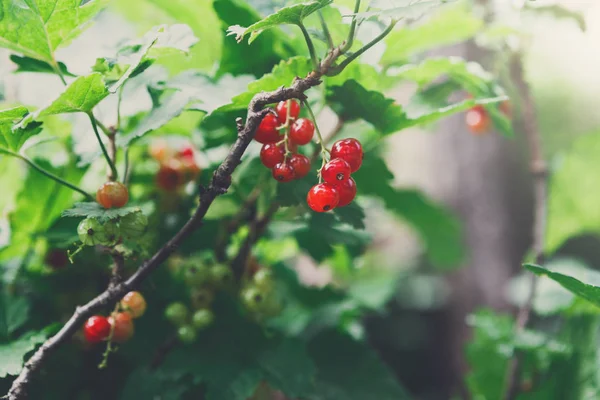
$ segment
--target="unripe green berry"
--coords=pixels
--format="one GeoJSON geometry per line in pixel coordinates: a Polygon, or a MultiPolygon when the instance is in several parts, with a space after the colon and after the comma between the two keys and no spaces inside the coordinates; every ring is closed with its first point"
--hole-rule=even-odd
{"type": "Polygon", "coordinates": [[[199,309],[206,308],[213,302],[214,298],[214,292],[206,288],[199,288],[191,291],[190,297],[192,305],[195,309],[199,309]]]}
{"type": "Polygon", "coordinates": [[[260,310],[264,303],[266,299],[265,293],[259,288],[255,286],[250,286],[242,291],[241,296],[242,301],[244,305],[249,311],[256,312],[260,310]]]}
{"type": "Polygon", "coordinates": [[[186,344],[189,344],[194,343],[197,337],[197,332],[195,328],[193,326],[189,325],[184,325],[180,327],[179,326],[177,333],[178,337],[180,341],[186,344]]]}
{"type": "Polygon", "coordinates": [[[178,302],[176,303],[172,303],[166,308],[165,313],[166,318],[172,323],[177,326],[182,326],[186,324],[189,317],[189,309],[183,304],[178,302]]]}
{"type": "Polygon", "coordinates": [[[199,330],[204,329],[212,323],[214,319],[214,315],[211,310],[207,309],[200,309],[195,312],[192,317],[192,323],[195,328],[199,330]]]}
{"type": "Polygon", "coordinates": [[[121,234],[120,229],[117,223],[113,221],[109,221],[103,224],[104,231],[104,235],[106,238],[106,243],[102,243],[107,246],[112,246],[116,244],[119,240],[121,238],[121,234]]]}
{"type": "Polygon", "coordinates": [[[120,223],[121,234],[125,237],[131,239],[135,239],[140,237],[146,232],[148,225],[148,218],[140,211],[133,213],[129,214],[121,218],[120,223]]]}
{"type": "Polygon", "coordinates": [[[220,286],[224,286],[232,282],[233,278],[233,274],[231,269],[227,265],[221,264],[216,264],[210,268],[211,279],[216,285],[220,286]]]}
{"type": "Polygon", "coordinates": [[[77,230],[78,235],[83,244],[88,246],[101,245],[108,243],[105,233],[103,225],[94,218],[86,218],[79,223],[77,230]]]}
{"type": "Polygon", "coordinates": [[[191,286],[200,286],[206,284],[210,279],[210,271],[206,266],[202,264],[198,264],[194,263],[194,264],[186,266],[184,273],[184,278],[186,283],[191,286]]]}
{"type": "Polygon", "coordinates": [[[252,279],[255,286],[262,289],[266,290],[270,290],[273,285],[273,275],[271,269],[261,268],[254,275],[252,279]]]}

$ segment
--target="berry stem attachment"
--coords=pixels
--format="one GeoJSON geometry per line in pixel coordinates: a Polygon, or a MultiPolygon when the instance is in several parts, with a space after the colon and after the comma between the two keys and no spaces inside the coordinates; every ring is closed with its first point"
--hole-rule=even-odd
{"type": "Polygon", "coordinates": [[[303,100],[303,103],[306,108],[307,109],[314,124],[317,135],[319,140],[318,140],[321,150],[320,150],[322,161],[321,167],[318,172],[319,180],[320,184],[322,181],[321,170],[326,163],[328,158],[328,151],[326,147],[321,133],[314,113],[307,100],[303,100]]]}
{"type": "MultiPolygon", "coordinates": [[[[109,335],[107,339],[107,345],[105,350],[102,356],[102,360],[98,366],[98,369],[105,369],[108,365],[108,359],[111,353],[117,350],[112,347],[113,343],[113,338],[116,324],[110,324],[110,331],[109,335]]],[[[119,303],[118,301],[112,313],[113,317],[119,310],[119,303]]]]}
{"type": "Polygon", "coordinates": [[[88,115],[90,119],[93,129],[102,151],[107,162],[110,168],[113,179],[116,180],[118,179],[118,172],[113,162],[110,157],[106,148],[100,136],[96,119],[92,113],[90,112],[88,115]]]}
{"type": "Polygon", "coordinates": [[[300,22],[298,25],[302,32],[308,48],[313,65],[316,71],[319,67],[319,62],[316,53],[314,45],[310,36],[304,25],[300,22]]]}
{"type": "Polygon", "coordinates": [[[26,163],[31,167],[42,174],[49,178],[66,187],[81,194],[89,201],[94,201],[94,197],[89,194],[82,189],[75,185],[68,182],[56,175],[46,170],[37,164],[35,162],[25,155],[5,150],[4,153],[6,154],[20,159],[26,163]]]}

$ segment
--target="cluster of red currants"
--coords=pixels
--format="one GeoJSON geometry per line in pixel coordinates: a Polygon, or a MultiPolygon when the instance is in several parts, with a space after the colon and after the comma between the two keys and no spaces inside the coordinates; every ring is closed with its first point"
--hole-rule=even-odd
{"type": "Polygon", "coordinates": [[[93,344],[105,341],[109,341],[117,343],[123,343],[129,340],[134,334],[134,327],[133,320],[142,316],[145,312],[147,305],[143,296],[138,292],[132,291],[125,295],[118,305],[118,310],[114,312],[108,317],[97,315],[90,317],[84,325],[83,331],[86,341],[93,344]]]}
{"type": "Polygon", "coordinates": [[[258,142],[263,144],[260,154],[260,158],[263,165],[272,170],[273,177],[280,182],[288,182],[295,179],[301,179],[309,173],[311,165],[309,158],[304,155],[298,153],[298,146],[309,144],[313,137],[316,126],[309,119],[299,118],[300,106],[295,100],[282,101],[264,117],[256,131],[254,139],[258,142]],[[281,135],[280,131],[287,131],[287,142],[285,134],[281,135]]]}
{"type": "Polygon", "coordinates": [[[321,168],[320,175],[322,182],[312,187],[308,193],[307,198],[307,202],[310,208],[317,212],[326,212],[338,207],[342,207],[350,204],[355,197],[357,192],[356,182],[350,175],[359,169],[362,163],[363,157],[363,153],[362,146],[358,140],[350,138],[337,141],[334,143],[330,152],[330,160],[321,168]]]}
{"type": "Polygon", "coordinates": [[[158,187],[166,191],[174,191],[180,189],[188,183],[195,180],[201,172],[201,170],[196,161],[195,152],[192,146],[186,145],[177,150],[170,146],[164,141],[159,141],[152,143],[149,149],[150,155],[161,165],[156,176],[156,182],[158,187]]]}
{"type": "MultiPolygon", "coordinates": [[[[467,111],[465,115],[465,122],[470,131],[475,134],[483,134],[489,131],[491,124],[491,118],[488,112],[483,105],[477,105],[467,111]]],[[[505,101],[499,104],[499,110],[506,116],[510,118],[512,115],[512,108],[509,101],[505,101]]]]}

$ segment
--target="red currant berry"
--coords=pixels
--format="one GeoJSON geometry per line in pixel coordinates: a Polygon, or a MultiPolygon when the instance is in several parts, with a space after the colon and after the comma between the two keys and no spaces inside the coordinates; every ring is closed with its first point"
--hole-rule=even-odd
{"type": "Polygon", "coordinates": [[[176,160],[172,160],[167,164],[161,165],[161,166],[156,176],[156,183],[158,187],[166,191],[172,191],[176,190],[179,186],[183,184],[183,175],[179,167],[180,163],[176,160]]]}
{"type": "Polygon", "coordinates": [[[121,183],[111,181],[104,184],[99,188],[96,194],[96,198],[97,202],[107,209],[112,207],[119,208],[124,206],[128,202],[129,196],[126,186],[121,183]]]}
{"type": "Polygon", "coordinates": [[[96,315],[89,318],[84,325],[84,335],[88,343],[98,343],[104,340],[109,336],[111,328],[110,324],[107,318],[103,316],[96,315]]]}
{"type": "Polygon", "coordinates": [[[268,143],[277,142],[279,139],[279,133],[277,129],[279,124],[277,118],[273,113],[268,113],[263,119],[257,129],[255,135],[254,139],[258,142],[263,144],[268,143]]]}
{"type": "Polygon", "coordinates": [[[306,176],[310,172],[311,164],[309,158],[301,154],[294,154],[289,160],[289,162],[293,168],[295,173],[295,179],[300,179],[306,176]]]}
{"type": "Polygon", "coordinates": [[[294,169],[291,164],[286,162],[282,162],[277,164],[272,170],[272,174],[275,179],[281,182],[289,182],[295,178],[295,173],[294,169]]]}
{"type": "MultiPolygon", "coordinates": [[[[288,111],[288,101],[281,101],[276,105],[276,110],[280,124],[285,124],[287,119],[288,111]]],[[[291,120],[295,120],[297,118],[300,112],[300,106],[296,100],[290,100],[290,111],[289,111],[291,120]]]]}
{"type": "Polygon", "coordinates": [[[478,134],[482,134],[488,131],[490,124],[490,118],[486,110],[481,106],[477,106],[466,112],[465,121],[468,128],[472,133],[478,134]]]}
{"type": "Polygon", "coordinates": [[[183,158],[192,159],[193,161],[194,155],[194,151],[192,147],[190,146],[186,146],[179,151],[179,156],[183,158]]]}
{"type": "Polygon", "coordinates": [[[134,332],[134,327],[132,317],[129,313],[117,313],[113,316],[110,316],[108,319],[109,324],[113,326],[112,340],[117,343],[123,343],[129,340],[133,336],[134,332]]]}
{"type": "Polygon", "coordinates": [[[263,165],[268,168],[272,168],[276,165],[284,161],[285,151],[284,146],[273,143],[267,143],[263,145],[260,154],[260,159],[263,165]]]}
{"type": "Polygon", "coordinates": [[[340,158],[333,158],[324,166],[321,172],[322,177],[324,181],[333,184],[345,181],[350,177],[351,171],[351,167],[347,162],[340,158]]]}
{"type": "Polygon", "coordinates": [[[336,188],[339,194],[339,202],[337,207],[342,207],[347,205],[351,203],[355,197],[357,192],[356,182],[351,177],[344,181],[335,184],[335,188],[336,188]]]}
{"type": "Polygon", "coordinates": [[[362,146],[358,140],[350,138],[351,139],[346,139],[340,140],[334,143],[332,147],[331,154],[331,159],[340,158],[346,161],[350,165],[352,173],[356,172],[361,166],[363,157],[363,153],[362,146]]]}
{"type": "Polygon", "coordinates": [[[147,305],[146,301],[142,294],[136,291],[133,291],[126,294],[121,301],[120,304],[122,308],[125,312],[130,314],[132,318],[138,318],[142,316],[146,311],[147,305]]]}
{"type": "Polygon", "coordinates": [[[322,183],[316,185],[311,188],[307,195],[307,203],[311,209],[317,212],[325,212],[333,209],[339,204],[339,195],[335,187],[326,183],[322,183]]]}
{"type": "Polygon", "coordinates": [[[304,145],[308,143],[312,140],[314,134],[315,128],[313,123],[309,119],[299,118],[291,127],[289,136],[291,141],[299,145],[304,145]]]}

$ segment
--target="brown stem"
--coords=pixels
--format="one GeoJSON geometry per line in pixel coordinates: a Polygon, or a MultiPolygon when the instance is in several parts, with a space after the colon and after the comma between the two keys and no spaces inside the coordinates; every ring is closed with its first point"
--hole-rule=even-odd
{"type": "MultiPolygon", "coordinates": [[[[518,92],[522,106],[522,112],[519,129],[524,133],[528,142],[530,157],[530,167],[533,178],[534,194],[534,206],[533,237],[532,250],[536,264],[544,264],[544,246],[547,216],[547,167],[543,155],[542,139],[537,120],[534,100],[525,77],[524,68],[521,53],[515,53],[512,57],[510,65],[512,80],[518,92]]],[[[538,284],[538,280],[531,272],[528,279],[529,291],[526,301],[518,311],[516,319],[515,330],[517,335],[523,331],[529,321],[538,284]]],[[[505,392],[504,399],[514,399],[518,393],[518,385],[519,357],[515,354],[509,363],[506,375],[505,392]]]]}
{"type": "Polygon", "coordinates": [[[206,188],[201,188],[199,205],[193,215],[175,236],[171,239],[148,260],[142,264],[130,278],[125,281],[110,287],[86,304],[77,308],[74,313],[58,333],[47,340],[27,361],[18,377],[14,380],[7,396],[9,400],[25,399],[35,374],[43,365],[49,355],[61,345],[71,338],[87,319],[100,309],[114,304],[128,292],[135,289],[177,249],[185,239],[201,226],[204,217],[215,198],[227,192],[234,170],[241,163],[241,158],[254,136],[256,129],[268,111],[264,109],[267,105],[296,98],[301,101],[306,100],[305,91],[321,83],[321,78],[329,69],[341,53],[339,47],[330,51],[315,71],[311,72],[304,78],[296,78],[290,87],[283,87],[271,92],[262,92],[255,95],[248,106],[247,119],[244,125],[238,122],[238,136],[224,160],[215,171],[210,185],[206,188]]]}
{"type": "MultiPolygon", "coordinates": [[[[116,163],[117,150],[116,143],[116,132],[114,128],[109,128],[110,133],[108,136],[109,141],[108,142],[108,154],[114,166],[116,163]]],[[[114,181],[118,177],[114,176],[113,170],[109,168],[107,176],[110,181],[114,181]]]]}

